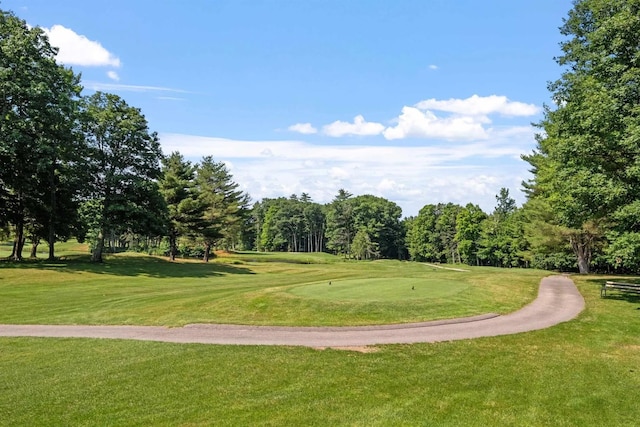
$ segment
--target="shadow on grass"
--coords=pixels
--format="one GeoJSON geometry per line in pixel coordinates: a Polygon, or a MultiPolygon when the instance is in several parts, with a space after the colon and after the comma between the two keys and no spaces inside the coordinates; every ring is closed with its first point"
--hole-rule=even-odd
{"type": "Polygon", "coordinates": [[[288,252],[276,253],[270,252],[266,253],[260,252],[250,252],[236,251],[231,253],[235,259],[247,262],[274,263],[282,263],[308,265],[313,264],[332,264],[345,261],[344,259],[326,258],[319,253],[297,252],[288,252]]]}
{"type": "Polygon", "coordinates": [[[217,262],[204,263],[192,262],[172,262],[167,259],[148,256],[136,256],[108,257],[106,261],[102,263],[91,262],[89,255],[69,255],[55,261],[51,261],[39,259],[26,259],[20,262],[16,262],[5,259],[0,260],[0,268],[16,268],[48,270],[72,273],[87,272],[97,274],[106,274],[120,276],[146,276],[158,278],[202,278],[233,274],[255,274],[250,269],[217,262]]]}
{"type": "MultiPolygon", "coordinates": [[[[606,295],[601,297],[604,300],[612,300],[625,301],[634,304],[640,303],[640,294],[630,293],[614,289],[607,289],[606,295]]],[[[598,291],[606,281],[614,281],[630,283],[638,283],[638,277],[624,276],[603,276],[600,278],[594,278],[586,280],[586,282],[598,287],[598,291]]]]}
{"type": "Polygon", "coordinates": [[[608,300],[613,300],[626,301],[630,303],[634,303],[635,304],[640,303],[640,295],[636,294],[622,293],[618,291],[612,290],[607,291],[607,295],[602,298],[608,300]]]}

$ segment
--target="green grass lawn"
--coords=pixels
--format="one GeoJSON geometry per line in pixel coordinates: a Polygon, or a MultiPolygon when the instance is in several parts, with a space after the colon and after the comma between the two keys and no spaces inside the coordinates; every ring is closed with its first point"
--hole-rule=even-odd
{"type": "Polygon", "coordinates": [[[172,263],[163,258],[126,253],[109,256],[104,264],[89,263],[87,255],[69,254],[61,261],[0,262],[0,300],[4,303],[0,315],[0,323],[103,324],[133,324],[179,326],[190,323],[228,323],[272,325],[361,325],[411,322],[482,314],[491,312],[504,313],[520,308],[535,297],[540,279],[549,273],[537,270],[509,270],[473,268],[466,272],[437,269],[424,264],[395,261],[355,262],[324,254],[270,254],[244,253],[219,257],[207,264],[196,260],[182,260],[172,263]]]}
{"type": "MultiPolygon", "coordinates": [[[[116,340],[0,338],[0,426],[36,425],[239,426],[255,425],[452,426],[637,426],[640,419],[640,298],[619,296],[600,299],[599,286],[605,277],[574,277],[586,301],[586,310],[573,321],[544,330],[508,336],[445,343],[379,346],[369,353],[292,347],[191,345],[116,340]]],[[[332,288],[344,280],[354,285],[370,287],[371,293],[360,293],[346,285],[337,305],[373,304],[389,287],[386,281],[416,286],[411,278],[431,278],[433,284],[461,279],[460,289],[443,299],[455,299],[477,287],[500,301],[493,306],[515,305],[529,298],[533,273],[525,270],[472,269],[470,273],[434,272],[419,264],[327,262],[323,264],[300,265],[293,263],[228,260],[220,265],[203,266],[189,263],[169,264],[161,260],[135,257],[116,257],[103,266],[61,266],[4,264],[0,269],[2,323],[8,318],[28,324],[44,303],[42,318],[63,323],[77,316],[103,318],[128,312],[132,324],[143,319],[161,321],[153,305],[191,312],[206,295],[197,282],[228,303],[246,302],[238,314],[258,300],[268,305],[277,299],[307,300],[317,310],[332,302],[323,283],[332,277],[332,288]],[[75,303],[70,295],[54,304],[38,293],[61,299],[63,286],[72,287],[85,303],[75,303]],[[92,291],[107,292],[109,281],[116,290],[106,299],[97,298],[92,291]],[[524,295],[512,301],[505,295],[525,287],[524,295]],[[504,284],[520,274],[524,277],[518,286],[504,284]],[[183,302],[171,306],[167,301],[175,298],[183,302]],[[246,269],[245,274],[223,269],[246,269]],[[196,268],[187,275],[187,266],[196,268]],[[118,304],[127,306],[121,313],[118,304]]],[[[401,313],[411,304],[411,296],[391,304],[401,313]]],[[[218,312],[205,309],[198,314],[182,315],[185,320],[218,312]]],[[[440,298],[417,296],[424,307],[440,298]]],[[[290,317],[302,319],[307,316],[293,310],[290,317]]]]}
{"type": "Polygon", "coordinates": [[[399,277],[356,279],[350,279],[328,282],[324,281],[317,283],[305,284],[291,288],[290,293],[297,296],[313,299],[319,299],[327,301],[355,302],[362,301],[377,301],[381,302],[390,301],[395,303],[402,302],[410,303],[416,299],[424,301],[431,299],[443,299],[464,291],[472,287],[471,283],[461,280],[444,279],[437,275],[433,277],[399,277]]]}

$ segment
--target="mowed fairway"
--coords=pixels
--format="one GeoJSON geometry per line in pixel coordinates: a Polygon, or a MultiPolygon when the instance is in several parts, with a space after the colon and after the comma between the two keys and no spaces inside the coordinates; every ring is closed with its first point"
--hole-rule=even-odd
{"type": "MultiPolygon", "coordinates": [[[[297,347],[196,345],[116,340],[21,338],[0,338],[0,426],[103,425],[171,426],[324,425],[376,426],[400,425],[475,426],[636,426],[640,415],[637,399],[640,389],[640,298],[624,297],[599,298],[599,285],[605,278],[585,277],[576,281],[588,307],[576,320],[544,330],[508,336],[432,344],[392,345],[360,349],[367,352],[297,347]]],[[[413,321],[416,308],[439,317],[462,311],[512,311],[533,298],[543,271],[475,269],[467,273],[437,270],[421,264],[387,262],[353,263],[322,257],[317,264],[297,264],[314,260],[295,256],[244,254],[208,265],[186,262],[171,264],[160,259],[125,255],[112,258],[103,267],[77,261],[51,265],[46,263],[17,266],[3,262],[0,268],[0,315],[3,323],[74,323],[79,323],[180,324],[203,319],[216,322],[236,319],[265,324],[271,315],[276,323],[331,323],[325,309],[357,325],[367,319],[360,311],[370,306],[394,321],[413,321]],[[383,294],[398,290],[395,301],[383,294]],[[419,285],[435,291],[424,295],[419,285]],[[451,293],[434,295],[437,288],[451,293]]]]}
{"type": "Polygon", "coordinates": [[[351,279],[329,282],[321,282],[292,288],[290,293],[297,296],[335,301],[384,301],[391,302],[410,301],[418,299],[425,300],[433,298],[441,298],[461,292],[472,285],[462,280],[442,279],[438,274],[434,274],[435,277],[422,277],[418,278],[396,277],[364,279],[351,279]]]}
{"type": "Polygon", "coordinates": [[[225,323],[261,325],[318,326],[362,325],[415,322],[490,313],[506,313],[518,309],[535,298],[540,279],[549,273],[533,270],[471,269],[465,272],[443,270],[419,263],[393,261],[355,262],[324,254],[284,254],[243,253],[222,256],[207,264],[194,260],[182,260],[172,263],[163,258],[132,254],[120,254],[108,257],[103,265],[89,263],[85,255],[67,255],[61,262],[29,261],[20,264],[0,262],[0,299],[4,303],[0,315],[0,323],[29,324],[86,324],[182,326],[191,323],[225,323]]]}

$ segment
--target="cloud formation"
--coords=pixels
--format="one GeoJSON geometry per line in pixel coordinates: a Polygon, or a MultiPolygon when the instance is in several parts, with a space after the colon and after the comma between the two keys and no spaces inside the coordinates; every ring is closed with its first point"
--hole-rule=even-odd
{"type": "Polygon", "coordinates": [[[486,97],[482,97],[475,95],[465,99],[458,99],[440,100],[432,99],[424,100],[416,104],[415,107],[421,110],[433,110],[446,112],[468,116],[486,116],[492,114],[500,114],[506,116],[531,116],[537,114],[540,110],[536,105],[511,101],[505,96],[490,95],[486,97]]]}
{"type": "Polygon", "coordinates": [[[297,132],[303,134],[313,134],[317,133],[317,129],[312,126],[311,123],[298,123],[288,127],[288,130],[293,132],[297,132]]]}
{"type": "Polygon", "coordinates": [[[435,139],[460,140],[487,139],[488,135],[487,131],[483,126],[483,120],[479,120],[477,117],[463,116],[440,118],[430,111],[422,111],[418,108],[404,106],[401,114],[398,119],[398,125],[385,129],[383,133],[384,137],[389,140],[404,139],[409,137],[435,139]]]}
{"type": "Polygon", "coordinates": [[[49,39],[51,45],[59,49],[56,59],[61,63],[69,65],[92,66],[105,66],[120,67],[121,63],[119,58],[103,47],[99,42],[90,40],[86,36],[77,34],[72,30],[61,25],[54,25],[49,29],[44,27],[43,30],[49,39]]]}
{"type": "MultiPolygon", "coordinates": [[[[429,99],[421,101],[413,106],[404,106],[399,116],[390,121],[395,124],[387,127],[380,123],[366,121],[362,115],[355,116],[353,123],[336,121],[323,127],[323,133],[328,136],[339,137],[355,135],[362,136],[370,136],[383,135],[386,140],[397,140],[410,138],[456,140],[463,141],[481,140],[489,137],[493,121],[490,116],[497,115],[508,117],[525,117],[532,116],[540,112],[540,108],[535,105],[511,101],[507,97],[494,95],[483,97],[474,95],[465,99],[451,99],[445,100],[429,99]]],[[[294,125],[300,126],[309,124],[294,125]]]]}
{"type": "Polygon", "coordinates": [[[359,115],[354,118],[354,122],[352,123],[340,121],[336,121],[323,127],[323,133],[329,136],[335,137],[350,136],[372,136],[381,134],[384,130],[385,126],[379,123],[371,122],[367,122],[362,115],[359,115]]]}
{"type": "Polygon", "coordinates": [[[107,76],[111,79],[115,81],[119,81],[120,80],[119,75],[114,71],[112,70],[107,72],[107,76]]]}
{"type": "Polygon", "coordinates": [[[535,143],[531,126],[521,128],[491,129],[486,140],[450,144],[446,142],[424,146],[390,144],[372,146],[335,144],[325,145],[289,140],[236,140],[179,134],[160,134],[160,140],[164,153],[178,151],[191,161],[198,161],[205,155],[211,155],[218,161],[232,162],[234,166],[234,178],[251,196],[254,201],[267,197],[277,197],[306,192],[320,203],[330,202],[341,187],[355,194],[372,194],[386,198],[400,204],[405,215],[415,215],[421,207],[428,203],[449,202],[465,204],[470,202],[480,204],[487,212],[494,208],[495,196],[501,187],[511,188],[512,196],[517,197],[520,183],[528,178],[527,164],[519,159],[520,154],[530,151],[535,143]]]}
{"type": "MultiPolygon", "coordinates": [[[[178,89],[156,86],[134,85],[111,83],[106,83],[90,81],[84,81],[83,84],[86,88],[96,91],[121,92],[159,92],[182,93],[188,93],[187,91],[178,89]]],[[[178,97],[173,99],[179,99],[178,97]]]]}

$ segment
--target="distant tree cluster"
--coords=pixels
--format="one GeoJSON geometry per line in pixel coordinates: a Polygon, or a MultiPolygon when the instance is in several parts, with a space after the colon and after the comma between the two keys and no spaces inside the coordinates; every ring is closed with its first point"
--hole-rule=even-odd
{"type": "Polygon", "coordinates": [[[90,243],[93,261],[101,261],[104,251],[128,249],[165,254],[174,260],[177,256],[198,256],[207,261],[213,249],[251,249],[259,251],[328,252],[359,260],[389,258],[499,266],[573,270],[640,271],[640,0],[576,0],[562,28],[562,54],[557,60],[563,71],[559,79],[549,84],[555,106],[545,108],[535,151],[522,158],[532,166],[532,179],[523,184],[528,202],[518,208],[506,189],[500,191],[494,211],[488,215],[475,205],[427,204],[415,217],[403,218],[399,205],[374,195],[353,195],[343,189],[327,204],[315,203],[307,193],[258,201],[251,208],[249,195],[240,190],[226,166],[207,156],[194,165],[178,152],[163,156],[156,133],[150,132],[143,114],[116,95],[100,92],[83,97],[79,75],[55,62],[56,51],[39,28],[33,28],[10,12],[0,12],[0,239],[13,241],[12,259],[21,260],[26,242],[31,243],[33,257],[40,241],[48,241],[49,257],[54,258],[54,242],[74,237],[90,243]]]}
{"type": "Polygon", "coordinates": [[[342,188],[332,202],[324,205],[313,202],[310,196],[304,192],[300,197],[293,195],[289,198],[265,199],[253,206],[253,224],[255,228],[255,250],[316,252],[327,251],[355,259],[404,258],[404,234],[401,219],[402,212],[400,207],[394,203],[383,198],[367,195],[354,197],[342,188]]]}
{"type": "Polygon", "coordinates": [[[407,219],[407,246],[412,259],[421,261],[459,263],[465,263],[471,265],[489,265],[503,267],[527,267],[529,263],[522,211],[516,207],[515,200],[510,197],[508,190],[503,188],[497,197],[497,205],[493,213],[487,216],[477,205],[468,204],[464,207],[450,203],[424,206],[416,217],[407,219]]]}

